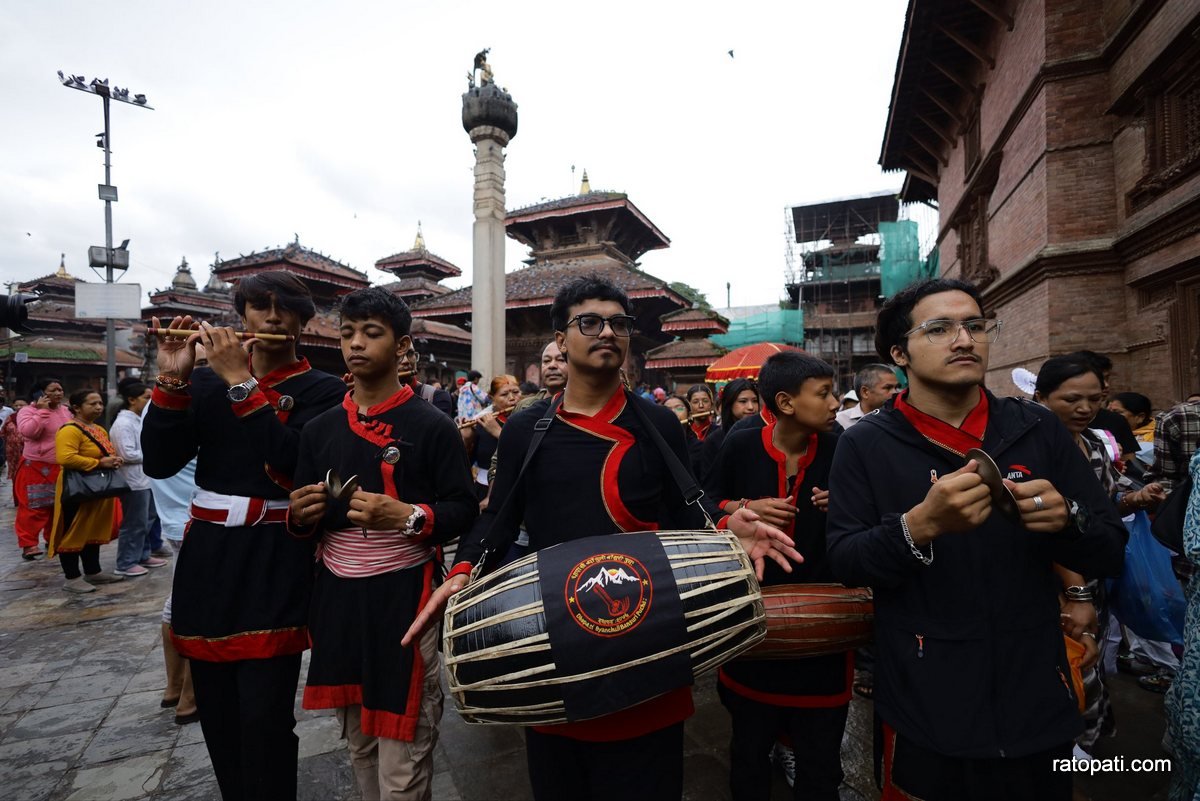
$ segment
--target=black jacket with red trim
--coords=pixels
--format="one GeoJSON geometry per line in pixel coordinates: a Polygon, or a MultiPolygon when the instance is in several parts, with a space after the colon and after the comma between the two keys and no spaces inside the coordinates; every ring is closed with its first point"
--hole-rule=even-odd
{"type": "MultiPolygon", "coordinates": [[[[762,586],[836,582],[826,556],[826,513],[815,508],[811,501],[813,488],[828,489],[830,470],[838,438],[832,434],[815,435],[815,453],[796,484],[795,476],[787,476],[782,453],[769,444],[775,424],[750,427],[729,432],[705,481],[706,497],[751,500],[772,497],[792,497],[796,499],[797,513],[792,526],[785,531],[794,540],[805,561],[792,565],[793,572],[788,573],[772,560],[766,559],[762,586]]],[[[844,696],[848,691],[845,653],[827,656],[792,660],[759,660],[737,659],[721,667],[721,680],[736,692],[743,686],[759,693],[758,699],[770,702],[764,695],[780,696],[779,702],[788,703],[786,697],[815,696],[844,696]]]]}
{"type": "MultiPolygon", "coordinates": [[[[295,476],[296,487],[323,482],[330,467],[344,480],[356,475],[361,490],[391,496],[425,510],[426,518],[420,539],[438,545],[466,533],[478,514],[478,503],[473,492],[468,461],[458,430],[452,421],[436,407],[422,401],[406,387],[390,400],[361,413],[349,393],[344,396],[343,403],[322,413],[305,428],[301,436],[299,461],[295,476]],[[393,464],[384,459],[388,447],[395,447],[399,455],[393,464]]],[[[347,503],[329,502],[321,530],[353,529],[358,527],[347,519],[347,503]]]]}
{"type": "Polygon", "coordinates": [[[193,371],[189,395],[166,393],[157,388],[143,423],[142,440],[145,473],[152,478],[170,478],[193,459],[197,457],[196,482],[199,488],[222,494],[275,499],[286,498],[292,488],[291,477],[296,467],[301,430],[307,422],[339,402],[345,393],[345,383],[333,376],[311,368],[305,359],[260,378],[260,385],[247,400],[237,404],[229,402],[226,383],[208,367],[193,371]]]}
{"type": "Polygon", "coordinates": [[[1079,502],[1090,514],[1086,530],[1044,534],[1030,532],[995,511],[977,530],[940,536],[933,543],[934,562],[928,567],[915,558],[903,536],[899,517],[925,498],[934,471],[939,477],[962,467],[966,460],[930,442],[890,402],[841,435],[832,468],[827,542],[830,565],[841,582],[874,587],[876,652],[875,705],[884,722],[922,747],[946,755],[965,758],[1020,757],[1070,742],[1082,729],[1060,628],[1055,561],[1090,577],[1114,576],[1122,569],[1126,530],[1071,436],[1050,411],[1027,401],[989,395],[990,412],[982,447],[1012,480],[1048,479],[1063,496],[1079,502]]]}

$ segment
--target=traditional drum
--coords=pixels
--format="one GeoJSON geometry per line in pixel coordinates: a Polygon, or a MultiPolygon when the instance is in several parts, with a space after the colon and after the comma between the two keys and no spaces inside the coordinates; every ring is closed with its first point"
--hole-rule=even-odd
{"type": "Polygon", "coordinates": [[[689,684],[693,678],[734,658],[763,637],[765,617],[759,586],[748,558],[736,538],[727,532],[684,531],[611,535],[563,543],[522,558],[474,582],[451,598],[444,617],[444,656],[451,693],[464,720],[475,723],[551,724],[600,717],[689,684]]]}
{"type": "Polygon", "coordinates": [[[817,656],[847,651],[871,642],[873,622],[872,591],[868,588],[849,588],[836,584],[807,584],[803,585],[777,585],[761,588],[767,619],[766,637],[743,655],[743,659],[789,659],[817,656]]]}

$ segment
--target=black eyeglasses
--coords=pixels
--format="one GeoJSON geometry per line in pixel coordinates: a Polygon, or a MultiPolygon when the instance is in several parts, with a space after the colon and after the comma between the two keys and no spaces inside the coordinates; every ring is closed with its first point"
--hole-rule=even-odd
{"type": "Polygon", "coordinates": [[[577,323],[581,334],[593,337],[600,337],[606,322],[617,337],[630,337],[634,330],[635,317],[625,314],[614,315],[606,318],[598,314],[587,313],[577,315],[567,322],[565,327],[569,328],[572,324],[577,323]]]}

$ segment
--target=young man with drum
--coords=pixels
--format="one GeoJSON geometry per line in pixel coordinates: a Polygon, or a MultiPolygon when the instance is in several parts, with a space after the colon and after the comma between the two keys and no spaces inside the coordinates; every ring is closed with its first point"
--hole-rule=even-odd
{"type": "Polygon", "coordinates": [[[876,348],[907,372],[909,388],[841,436],[830,476],[828,555],[835,575],[845,583],[873,586],[875,609],[875,709],[882,722],[882,798],[969,801],[1018,798],[1069,801],[1072,793],[1070,770],[1063,768],[1082,725],[1065,652],[1054,563],[1096,578],[1116,575],[1122,569],[1125,530],[1070,434],[1050,411],[1023,400],[996,397],[983,388],[990,346],[998,337],[1001,322],[984,317],[979,294],[972,284],[937,278],[910,286],[889,300],[878,313],[876,348]],[[968,460],[972,448],[985,452],[968,460]]]}
{"type": "Polygon", "coordinates": [[[340,335],[343,357],[355,383],[341,405],[315,418],[302,432],[288,527],[299,536],[318,536],[318,565],[310,617],[312,656],[303,704],[306,709],[336,709],[363,799],[429,799],[437,731],[442,708],[437,628],[431,628],[414,646],[402,647],[397,634],[406,630],[433,590],[439,560],[438,545],[467,531],[478,514],[467,462],[455,424],[442,411],[418,398],[410,385],[397,379],[399,362],[411,350],[410,313],[403,301],[379,287],[352,292],[341,301],[340,335]]]}
{"type": "MultiPolygon", "coordinates": [[[[346,390],[339,379],[313,369],[296,352],[296,338],[316,310],[307,287],[292,274],[272,271],[242,278],[233,298],[248,334],[273,334],[280,339],[248,340],[252,349],[248,356],[236,331],[200,323],[200,330],[186,337],[168,336],[158,342],[158,376],[142,431],[144,470],[150,478],[170,478],[196,458],[196,490],[185,541],[177,560],[172,602],[172,638],[178,653],[189,659],[204,736],[223,799],[295,799],[297,787],[298,739],[295,734],[294,701],[302,653],[308,647],[307,618],[312,572],[312,545],[291,535],[284,525],[302,426],[338,402],[346,390]],[[204,345],[209,367],[195,368],[195,345],[204,345]]],[[[186,316],[173,319],[169,329],[192,329],[192,319],[186,316]]]]}
{"type": "MultiPolygon", "coordinates": [[[[476,562],[490,569],[506,554],[524,520],[532,551],[591,536],[660,529],[702,529],[706,523],[700,508],[686,503],[649,426],[653,426],[675,461],[686,464],[687,456],[680,426],[673,413],[626,391],[620,379],[635,321],[626,294],[615,285],[591,276],[569,282],[558,292],[551,311],[557,342],[569,363],[570,377],[561,396],[541,401],[511,418],[499,441],[498,471],[489,506],[459,546],[458,562],[404,639],[413,643],[423,628],[439,619],[449,597],[467,585],[476,562]],[[535,455],[524,465],[536,431],[547,424],[535,455]]],[[[683,787],[683,722],[693,711],[690,687],[676,684],[676,689],[619,712],[590,720],[526,729],[527,755],[534,796],[541,801],[564,798],[599,799],[617,793],[623,798],[680,799],[683,787]]],[[[800,558],[785,534],[762,523],[747,509],[732,516],[729,525],[760,570],[765,558],[781,563],[800,558]]],[[[620,639],[594,636],[582,650],[605,651],[621,647],[620,639]]]]}
{"type": "MultiPolygon", "coordinates": [[[[724,503],[725,510],[747,507],[789,535],[806,559],[789,574],[768,563],[761,585],[834,583],[826,556],[825,531],[829,478],[837,436],[831,433],[839,403],[833,390],[834,368],[819,359],[791,350],[770,356],[759,374],[759,389],[773,420],[763,428],[734,431],[728,435],[706,480],[707,497],[734,500],[724,503]]],[[[770,797],[771,778],[769,754],[778,734],[784,732],[795,746],[794,798],[818,801],[836,801],[843,776],[839,753],[850,701],[853,664],[852,649],[840,653],[797,659],[736,659],[719,668],[718,694],[732,716],[730,787],[734,801],[764,801],[770,797]]]]}

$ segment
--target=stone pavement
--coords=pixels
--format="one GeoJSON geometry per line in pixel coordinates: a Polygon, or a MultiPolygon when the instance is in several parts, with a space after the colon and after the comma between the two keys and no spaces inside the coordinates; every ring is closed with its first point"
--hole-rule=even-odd
{"type": "MultiPolygon", "coordinates": [[[[220,798],[198,724],[175,726],[172,711],[159,708],[164,678],[160,639],[160,615],[171,577],[169,567],[80,596],[65,594],[57,561],[23,562],[15,545],[10,485],[0,480],[0,798],[18,801],[115,801],[148,799],[215,800],[220,798]]],[[[448,699],[435,756],[434,800],[443,801],[489,801],[530,798],[521,730],[505,726],[469,726],[462,721],[448,699]]],[[[717,699],[712,675],[700,679],[695,692],[697,713],[686,725],[685,798],[691,801],[728,800],[728,717],[717,699]]],[[[355,800],[359,797],[334,717],[302,710],[296,703],[300,745],[299,798],[316,801],[355,800]]],[[[1111,681],[1120,724],[1119,737],[1101,744],[1102,755],[1161,756],[1162,698],[1139,689],[1124,675],[1111,681]]],[[[843,801],[878,799],[871,773],[871,707],[856,697],[843,744],[843,762],[847,777],[841,793],[843,801]]],[[[1166,775],[1127,774],[1077,780],[1078,799],[1165,799],[1166,775]]],[[[791,798],[788,788],[777,773],[772,799],[791,798]]],[[[102,548],[102,565],[111,570],[115,556],[115,543],[102,548]]]]}

